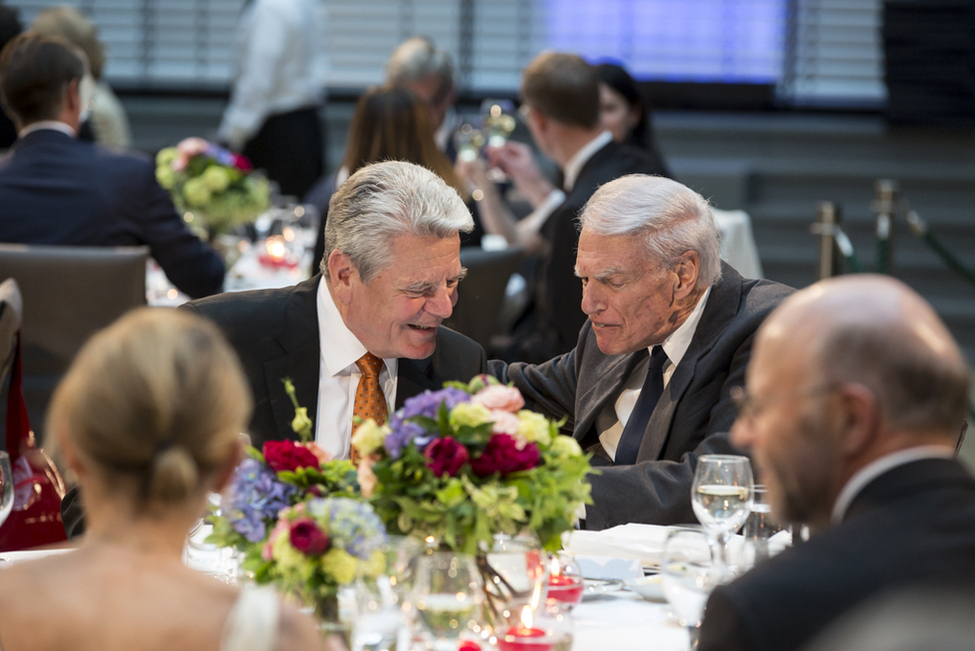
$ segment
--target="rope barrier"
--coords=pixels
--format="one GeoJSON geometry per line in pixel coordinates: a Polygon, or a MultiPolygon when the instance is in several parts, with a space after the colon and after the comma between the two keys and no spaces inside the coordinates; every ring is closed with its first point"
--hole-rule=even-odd
{"type": "Polygon", "coordinates": [[[912,232],[929,246],[942,260],[950,269],[966,279],[970,283],[975,285],[975,273],[964,265],[941,241],[931,230],[926,222],[913,209],[906,214],[906,220],[912,232]]]}

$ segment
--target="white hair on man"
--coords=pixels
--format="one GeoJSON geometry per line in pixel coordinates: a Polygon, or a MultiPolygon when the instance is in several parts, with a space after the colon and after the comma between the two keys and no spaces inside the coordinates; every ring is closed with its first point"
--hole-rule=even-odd
{"type": "Polygon", "coordinates": [[[431,76],[438,78],[440,82],[439,90],[436,94],[438,99],[443,99],[454,86],[454,68],[450,55],[444,50],[437,48],[431,39],[417,36],[409,39],[400,44],[392,53],[385,67],[387,83],[394,86],[403,87],[431,76]]]}
{"type": "Polygon", "coordinates": [[[702,289],[717,282],[721,277],[720,254],[721,235],[709,204],[700,194],[677,182],[664,177],[636,174],[618,178],[600,187],[585,205],[579,219],[581,226],[600,236],[631,235],[643,237],[650,259],[658,261],[664,269],[671,269],[686,251],[695,251],[699,255],[700,267],[696,286],[702,289]]]}
{"type": "Polygon", "coordinates": [[[473,218],[460,196],[437,175],[423,167],[408,162],[388,161],[363,167],[345,181],[336,191],[330,200],[325,232],[325,254],[319,268],[329,280],[328,259],[332,251],[338,250],[347,254],[365,284],[387,264],[392,254],[392,240],[399,235],[450,237],[461,232],[470,232],[474,226],[473,218]]]}

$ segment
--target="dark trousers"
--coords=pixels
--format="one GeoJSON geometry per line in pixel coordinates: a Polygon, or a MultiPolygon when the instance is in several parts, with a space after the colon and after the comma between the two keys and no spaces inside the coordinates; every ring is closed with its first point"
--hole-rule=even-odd
{"type": "Polygon", "coordinates": [[[257,169],[262,169],[270,179],[277,182],[282,194],[302,198],[323,173],[324,137],[316,108],[310,107],[268,117],[256,136],[245,145],[243,153],[257,169]]]}

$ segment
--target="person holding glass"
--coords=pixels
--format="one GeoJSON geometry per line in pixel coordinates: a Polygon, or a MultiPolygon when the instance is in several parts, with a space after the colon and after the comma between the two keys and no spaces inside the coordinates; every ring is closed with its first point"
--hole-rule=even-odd
{"type": "Polygon", "coordinates": [[[97,650],[107,649],[260,651],[327,648],[311,619],[281,601],[269,588],[230,586],[186,567],[181,559],[188,531],[204,511],[205,494],[222,489],[242,455],[238,435],[246,426],[252,408],[248,387],[237,357],[212,323],[186,312],[146,308],[128,314],[86,343],[54,395],[48,420],[48,440],[57,440],[62,454],[84,488],[88,530],[78,550],[0,568],[0,644],[4,651],[97,650]]]}
{"type": "Polygon", "coordinates": [[[747,372],[747,389],[738,392],[739,413],[731,441],[752,451],[758,474],[766,482],[773,514],[781,521],[807,525],[814,531],[810,539],[767,560],[729,585],[717,588],[709,599],[700,636],[701,651],[769,650],[784,651],[805,648],[822,631],[868,600],[893,591],[975,585],[975,476],[954,458],[968,407],[970,369],[954,338],[928,303],[901,282],[886,276],[852,275],[822,281],[788,298],[760,329],[747,372]]]}
{"type": "Polygon", "coordinates": [[[515,323],[510,342],[492,353],[507,361],[541,362],[572,349],[586,316],[579,307],[582,291],[573,273],[579,234],[576,228],[577,214],[599,186],[629,173],[666,174],[664,163],[645,150],[614,144],[611,133],[600,127],[598,79],[594,67],[575,54],[544,52],[531,61],[523,72],[520,92],[526,124],[539,150],[557,163],[562,177],[557,186],[542,174],[529,145],[508,140],[503,146],[486,148],[488,162],[503,172],[533,208],[530,214],[518,222],[500,200],[480,160],[461,166],[462,173],[484,194],[481,211],[486,232],[503,235],[509,243],[523,247],[527,254],[539,254],[539,272],[526,313],[515,323]]]}
{"type": "Polygon", "coordinates": [[[515,364],[493,367],[500,381],[513,383],[532,407],[555,419],[567,418],[563,429],[594,455],[592,462],[601,472],[589,476],[594,504],[586,506],[586,528],[601,529],[632,522],[667,524],[695,522],[690,495],[699,455],[738,453],[726,436],[736,415],[729,391],[743,382],[755,332],[769,312],[793,290],[775,282],[745,279],[719,258],[719,232],[707,201],[688,187],[666,178],[633,173],[600,186],[583,210],[575,269],[583,296],[581,306],[588,318],[572,351],[539,365],[515,364]]]}
{"type": "MultiPolygon", "coordinates": [[[[641,95],[636,82],[622,66],[607,62],[595,66],[599,81],[600,111],[600,125],[612,133],[614,141],[621,144],[627,144],[647,150],[663,162],[653,131],[652,115],[644,99],[641,95]]],[[[665,170],[664,175],[670,176],[665,170]]]]}

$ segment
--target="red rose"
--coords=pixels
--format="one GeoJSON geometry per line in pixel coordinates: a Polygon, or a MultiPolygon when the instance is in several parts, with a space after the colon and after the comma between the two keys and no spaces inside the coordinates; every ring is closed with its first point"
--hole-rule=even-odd
{"type": "Polygon", "coordinates": [[[249,159],[239,154],[235,154],[234,165],[236,167],[241,171],[248,172],[253,170],[253,166],[249,159]]]}
{"type": "Polygon", "coordinates": [[[285,441],[268,441],[264,444],[262,452],[268,464],[275,472],[288,471],[293,471],[299,468],[306,467],[319,468],[319,461],[315,454],[308,449],[286,439],[285,441]]]}
{"type": "Polygon", "coordinates": [[[322,554],[330,547],[330,539],[317,525],[314,521],[308,518],[302,518],[290,523],[289,534],[290,541],[293,547],[304,554],[309,556],[322,554]]]}
{"type": "Polygon", "coordinates": [[[508,434],[493,434],[489,440],[487,445],[482,453],[478,458],[471,460],[471,466],[474,474],[481,478],[497,473],[503,476],[512,472],[534,468],[539,462],[539,452],[536,443],[528,443],[519,451],[516,440],[508,434]]]}
{"type": "Polygon", "coordinates": [[[424,455],[428,460],[427,464],[436,476],[447,475],[453,477],[469,459],[468,449],[450,436],[435,440],[426,447],[424,455]]]}

